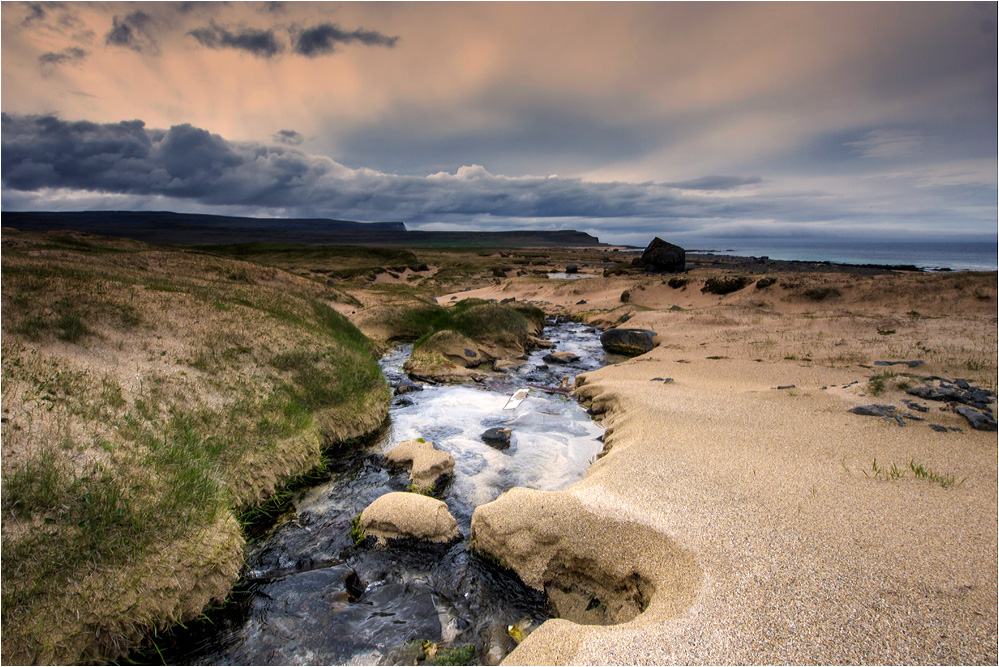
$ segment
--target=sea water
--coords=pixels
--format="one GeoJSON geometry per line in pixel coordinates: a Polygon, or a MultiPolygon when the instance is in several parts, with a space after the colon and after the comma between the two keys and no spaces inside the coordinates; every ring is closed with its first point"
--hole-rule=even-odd
{"type": "Polygon", "coordinates": [[[879,240],[861,241],[848,240],[741,237],[720,238],[688,241],[680,244],[690,253],[706,252],[729,255],[758,257],[765,256],[775,260],[823,261],[850,264],[913,265],[925,269],[939,269],[993,271],[999,267],[999,247],[996,240],[939,242],[879,240]]]}

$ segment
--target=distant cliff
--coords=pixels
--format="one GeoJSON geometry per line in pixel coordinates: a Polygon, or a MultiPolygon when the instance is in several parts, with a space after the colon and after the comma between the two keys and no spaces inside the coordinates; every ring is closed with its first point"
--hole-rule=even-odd
{"type": "Polygon", "coordinates": [[[149,243],[186,244],[222,244],[264,242],[341,245],[460,246],[485,247],[561,247],[602,245],[595,236],[573,230],[557,231],[516,230],[501,232],[446,232],[408,231],[404,222],[360,222],[318,218],[260,218],[150,211],[15,212],[4,211],[1,215],[3,226],[28,231],[45,231],[69,229],[98,235],[129,238],[149,243]]]}

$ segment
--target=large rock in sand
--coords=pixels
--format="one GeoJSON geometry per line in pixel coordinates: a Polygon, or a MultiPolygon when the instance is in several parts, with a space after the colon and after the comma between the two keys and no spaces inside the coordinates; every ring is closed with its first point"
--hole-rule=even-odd
{"type": "Polygon", "coordinates": [[[402,465],[410,465],[410,477],[416,485],[425,488],[435,483],[439,478],[452,472],[455,464],[453,456],[447,452],[436,448],[432,442],[420,440],[409,440],[401,443],[387,452],[385,456],[388,461],[402,465]]]}
{"type": "Polygon", "coordinates": [[[360,522],[366,534],[377,538],[379,542],[384,544],[387,539],[412,538],[434,542],[448,542],[460,536],[457,523],[444,502],[421,494],[401,492],[391,492],[380,497],[372,503],[361,513],[360,522]]]}
{"type": "Polygon", "coordinates": [[[656,236],[643,253],[640,259],[635,259],[634,265],[641,266],[664,272],[681,272],[685,270],[685,250],[681,247],[664,241],[656,236]]]}
{"type": "Polygon", "coordinates": [[[606,351],[629,356],[636,356],[652,350],[655,345],[654,340],[656,332],[650,330],[621,328],[605,330],[601,335],[601,344],[606,351]]]}

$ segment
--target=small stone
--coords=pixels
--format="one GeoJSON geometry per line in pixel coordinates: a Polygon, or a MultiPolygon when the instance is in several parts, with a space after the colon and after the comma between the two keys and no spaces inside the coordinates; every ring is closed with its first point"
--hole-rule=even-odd
{"type": "Polygon", "coordinates": [[[401,492],[391,492],[378,498],[361,513],[360,522],[366,534],[377,538],[383,545],[387,539],[412,538],[434,542],[448,542],[461,536],[457,524],[444,502],[422,494],[401,492]]]}
{"type": "Polygon", "coordinates": [[[565,351],[558,352],[555,352],[544,355],[543,361],[549,364],[566,364],[573,363],[579,360],[578,355],[565,351]]]}
{"type": "Polygon", "coordinates": [[[929,427],[935,431],[940,432],[949,432],[949,429],[943,426],[935,424],[929,424],[929,427]]]}
{"type": "Polygon", "coordinates": [[[490,428],[481,434],[481,438],[483,442],[494,448],[502,450],[509,448],[511,441],[511,430],[508,428],[490,428]]]}
{"type": "Polygon", "coordinates": [[[895,406],[874,404],[867,405],[860,405],[849,409],[850,412],[858,415],[869,416],[876,416],[883,417],[894,413],[896,410],[895,406]]]}
{"type": "Polygon", "coordinates": [[[410,464],[410,479],[419,486],[427,487],[434,483],[441,477],[452,472],[455,464],[453,456],[448,452],[437,449],[432,442],[417,440],[410,440],[400,444],[385,453],[385,458],[392,463],[401,464],[410,464]]]}

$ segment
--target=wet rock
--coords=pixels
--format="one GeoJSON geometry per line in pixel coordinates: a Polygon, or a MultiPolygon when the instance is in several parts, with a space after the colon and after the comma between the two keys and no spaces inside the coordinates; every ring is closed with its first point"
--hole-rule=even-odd
{"type": "Polygon", "coordinates": [[[664,272],[681,272],[685,270],[685,251],[682,247],[663,241],[660,237],[655,237],[646,248],[641,257],[633,261],[633,265],[664,272]]]}
{"type": "Polygon", "coordinates": [[[393,394],[397,396],[412,392],[423,391],[423,386],[406,378],[401,378],[395,386],[393,394]]]}
{"type": "Polygon", "coordinates": [[[951,402],[952,401],[970,406],[986,412],[992,413],[990,405],[995,401],[996,396],[993,392],[972,386],[963,380],[952,382],[943,378],[927,378],[931,381],[936,381],[937,386],[927,385],[907,388],[906,393],[928,400],[951,402]]]}
{"type": "Polygon", "coordinates": [[[777,387],[778,391],[779,390],[793,389],[797,387],[793,384],[789,384],[791,385],[782,385],[777,387]]]}
{"type": "Polygon", "coordinates": [[[447,452],[436,448],[432,442],[417,440],[409,440],[401,443],[387,452],[384,457],[392,463],[410,466],[410,477],[415,484],[422,487],[427,487],[435,483],[439,478],[452,472],[455,464],[453,456],[447,452]]]}
{"type": "Polygon", "coordinates": [[[933,430],[939,432],[949,432],[948,428],[940,425],[934,424],[929,424],[929,427],[933,430]]]}
{"type": "Polygon", "coordinates": [[[422,494],[401,492],[391,492],[380,497],[372,503],[361,513],[360,522],[366,534],[377,538],[382,545],[389,539],[411,538],[435,542],[448,542],[460,536],[457,523],[444,502],[422,494]]]}
{"type": "Polygon", "coordinates": [[[483,432],[480,436],[484,443],[497,449],[504,450],[510,448],[511,438],[511,430],[508,428],[491,428],[483,432]]]}
{"type": "Polygon", "coordinates": [[[605,330],[601,335],[601,344],[606,351],[629,356],[636,356],[652,350],[655,345],[653,341],[656,332],[650,330],[623,328],[605,330]]]}
{"type": "Polygon", "coordinates": [[[929,412],[929,408],[913,401],[903,399],[903,403],[908,407],[913,410],[920,412],[929,412]]]}
{"type": "Polygon", "coordinates": [[[573,363],[579,360],[579,356],[567,351],[562,351],[558,352],[555,352],[544,355],[543,361],[548,364],[566,364],[573,363]]]}
{"type": "Polygon", "coordinates": [[[404,407],[413,405],[414,401],[409,398],[405,397],[401,397],[394,401],[395,405],[404,407]]]}
{"type": "Polygon", "coordinates": [[[497,360],[493,362],[493,370],[497,372],[508,373],[515,373],[523,364],[523,362],[504,360],[497,360]]]}
{"type": "Polygon", "coordinates": [[[565,269],[565,273],[568,274],[574,274],[578,272],[578,266],[576,265],[568,265],[565,269]]]}
{"type": "Polygon", "coordinates": [[[991,415],[986,413],[965,405],[959,405],[954,408],[956,412],[966,418],[972,427],[977,430],[986,431],[997,431],[997,420],[991,415]]]}
{"type": "Polygon", "coordinates": [[[549,349],[554,348],[556,344],[552,341],[538,338],[533,336],[528,336],[528,346],[535,349],[549,349]]]}
{"type": "Polygon", "coordinates": [[[858,415],[869,416],[877,416],[882,417],[896,412],[897,408],[891,405],[873,404],[866,405],[860,405],[849,409],[850,412],[858,415]]]}

